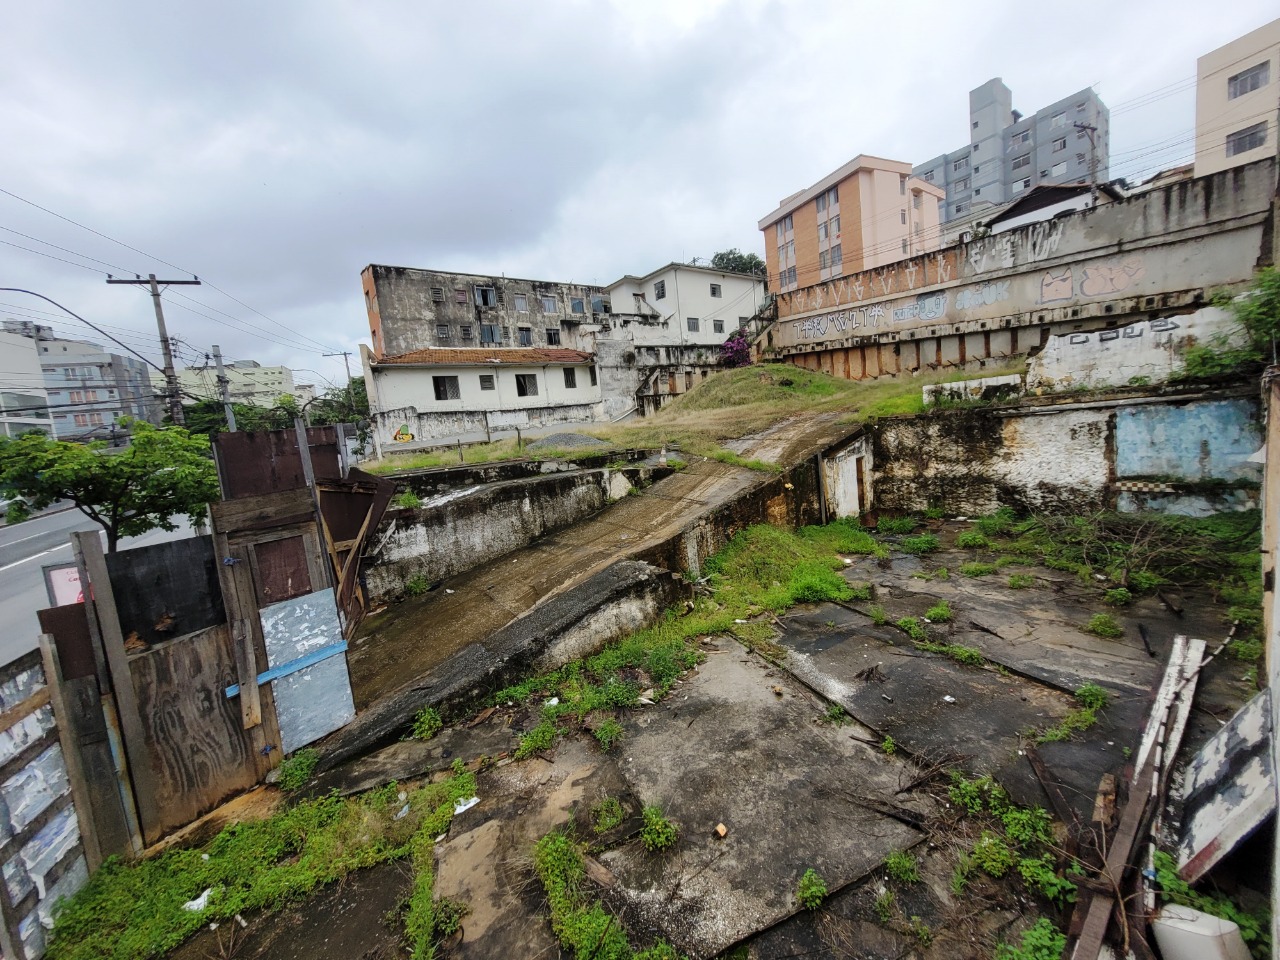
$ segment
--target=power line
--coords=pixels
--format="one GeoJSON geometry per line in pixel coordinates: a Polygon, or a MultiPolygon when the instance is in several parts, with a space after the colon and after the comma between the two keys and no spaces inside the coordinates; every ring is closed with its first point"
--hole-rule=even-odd
{"type": "Polygon", "coordinates": [[[60,308],[70,315],[88,326],[162,373],[163,369],[146,357],[90,322],[51,298],[35,292],[21,288],[0,287],[0,292],[18,292],[37,297],[60,308]]]}

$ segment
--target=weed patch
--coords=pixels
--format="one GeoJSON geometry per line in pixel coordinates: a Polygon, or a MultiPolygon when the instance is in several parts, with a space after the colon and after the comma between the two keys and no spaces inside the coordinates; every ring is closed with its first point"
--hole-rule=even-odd
{"type": "Polygon", "coordinates": [[[921,642],[927,638],[927,633],[924,626],[914,617],[905,617],[896,621],[894,624],[907,633],[910,638],[914,641],[921,642]]]}
{"type": "Polygon", "coordinates": [[[881,535],[902,535],[911,533],[918,526],[919,522],[915,517],[906,516],[894,518],[881,518],[877,525],[877,532],[881,535]]]}
{"type": "Polygon", "coordinates": [[[974,578],[991,575],[997,573],[999,569],[996,564],[983,562],[968,562],[961,565],[960,571],[963,576],[974,578]]]}
{"type": "Polygon", "coordinates": [[[416,716],[413,726],[412,735],[414,739],[425,741],[432,739],[443,727],[443,721],[439,713],[433,708],[428,706],[421,709],[416,716]]]}
{"type": "Polygon", "coordinates": [[[926,611],[924,618],[932,622],[941,623],[950,622],[954,617],[948,602],[943,600],[926,611]]]}
{"type": "Polygon", "coordinates": [[[1110,614],[1101,613],[1092,615],[1083,629],[1087,632],[1103,638],[1115,638],[1123,636],[1124,631],[1110,614]]]}
{"type": "Polygon", "coordinates": [[[1153,855],[1157,882],[1164,897],[1173,903],[1194,908],[1235,923],[1254,957],[1260,959],[1271,957],[1270,916],[1266,911],[1256,914],[1243,910],[1227,897],[1207,895],[1194,890],[1178,876],[1176,863],[1173,857],[1162,851],[1158,851],[1153,855]]]}
{"type": "Polygon", "coordinates": [[[298,790],[309,781],[320,759],[319,752],[312,748],[303,748],[294,753],[280,764],[277,783],[282,791],[291,792],[298,790]]]}
{"type": "Polygon", "coordinates": [[[807,909],[814,910],[821,906],[827,895],[828,891],[825,881],[814,869],[808,868],[802,876],[798,884],[796,896],[798,901],[807,909]]]}
{"type": "Polygon", "coordinates": [[[1104,602],[1112,606],[1120,607],[1129,605],[1133,598],[1131,592],[1127,589],[1122,587],[1106,590],[1104,594],[1104,602]]]}
{"type": "Polygon", "coordinates": [[[1036,578],[1032,575],[1024,574],[1011,574],[1008,580],[1008,586],[1013,589],[1026,589],[1034,586],[1036,582],[1036,578]]]}
{"type": "Polygon", "coordinates": [[[426,593],[430,586],[430,581],[423,575],[419,574],[410,578],[405,582],[404,589],[405,596],[416,597],[426,593]]]}
{"type": "Polygon", "coordinates": [[[593,731],[594,736],[604,751],[608,752],[623,738],[624,730],[620,723],[613,717],[608,717],[599,723],[593,731]]]}
{"type": "Polygon", "coordinates": [[[990,542],[985,535],[977,531],[966,531],[959,534],[956,538],[956,546],[966,549],[985,549],[990,547],[990,542]]]}
{"type": "Polygon", "coordinates": [[[417,509],[421,507],[422,502],[419,496],[411,490],[406,490],[396,495],[392,501],[392,505],[400,508],[417,509]]]}
{"type": "Polygon", "coordinates": [[[996,960],[1060,960],[1067,944],[1066,935],[1060,932],[1049,919],[1041,917],[1032,927],[1025,931],[1018,947],[1002,944],[997,947],[996,960]]]}
{"type": "Polygon", "coordinates": [[[592,823],[594,831],[599,834],[607,832],[621,824],[625,818],[624,808],[618,799],[612,797],[608,797],[595,804],[592,808],[592,823]]]}
{"type": "Polygon", "coordinates": [[[678,841],[678,828],[665,815],[661,807],[656,805],[647,805],[642,810],[641,842],[649,853],[661,852],[673,846],[678,841]]]}
{"type": "Polygon", "coordinates": [[[905,552],[915,555],[922,555],[936,551],[941,546],[937,535],[926,533],[905,537],[898,546],[905,552]]]}
{"type": "Polygon", "coordinates": [[[945,644],[926,642],[916,642],[917,649],[946,656],[961,664],[980,666],[986,663],[986,659],[978,649],[959,644],[945,644]]]}
{"type": "Polygon", "coordinates": [[[896,851],[887,857],[884,863],[887,875],[896,882],[907,885],[919,883],[921,878],[915,856],[908,851],[896,851]]]}

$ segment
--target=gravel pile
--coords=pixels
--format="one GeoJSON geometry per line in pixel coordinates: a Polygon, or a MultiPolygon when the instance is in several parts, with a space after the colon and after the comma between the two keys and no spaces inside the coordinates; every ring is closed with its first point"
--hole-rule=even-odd
{"type": "Polygon", "coordinates": [[[543,450],[566,450],[610,446],[607,442],[587,435],[576,433],[558,433],[546,436],[526,445],[527,450],[535,452],[543,450]]]}

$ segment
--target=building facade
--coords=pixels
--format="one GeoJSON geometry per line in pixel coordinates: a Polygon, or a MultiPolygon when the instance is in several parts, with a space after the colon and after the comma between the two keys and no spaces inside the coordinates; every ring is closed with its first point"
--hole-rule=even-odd
{"type": "Polygon", "coordinates": [[[758,227],[762,230],[771,289],[786,291],[881,265],[939,247],[939,204],[945,194],[939,187],[912,177],[910,164],[861,155],[807,188],[784,199],[775,210],[759,220],[758,227]]]}
{"type": "Polygon", "coordinates": [[[34,430],[47,435],[54,431],[44,381],[44,376],[35,341],[18,333],[0,332],[0,385],[0,437],[16,437],[34,430]]]}
{"type": "Polygon", "coordinates": [[[392,450],[409,450],[435,445],[443,439],[485,440],[494,432],[599,419],[602,410],[599,378],[591,354],[563,348],[429,348],[380,359],[362,344],[362,359],[370,403],[376,456],[392,450]]]}
{"type": "Polygon", "coordinates": [[[362,283],[374,356],[387,357],[427,348],[508,347],[590,349],[584,346],[582,326],[609,309],[603,288],[577,284],[436,271],[371,264],[362,271],[362,283]]]}
{"type": "Polygon", "coordinates": [[[1195,176],[1199,177],[1277,154],[1277,113],[1280,108],[1280,18],[1199,58],[1197,62],[1195,176]]]}
{"type": "MultiPolygon", "coordinates": [[[[276,406],[281,395],[298,396],[292,370],[282,366],[267,367],[254,360],[235,360],[224,364],[224,374],[228,381],[231,402],[270,408],[276,406]]],[[[185,403],[194,403],[197,399],[220,399],[216,367],[212,362],[200,366],[184,368],[178,372],[179,385],[185,403]]],[[[157,391],[162,385],[162,376],[154,374],[157,378],[157,391]]]]}
{"type": "Polygon", "coordinates": [[[942,218],[946,222],[1010,200],[1022,192],[1041,185],[1080,182],[1106,182],[1109,178],[1109,110],[1092,88],[1086,88],[1026,116],[1012,108],[1012,92],[998,77],[970,91],[969,144],[914,167],[914,175],[946,190],[942,218]]]}

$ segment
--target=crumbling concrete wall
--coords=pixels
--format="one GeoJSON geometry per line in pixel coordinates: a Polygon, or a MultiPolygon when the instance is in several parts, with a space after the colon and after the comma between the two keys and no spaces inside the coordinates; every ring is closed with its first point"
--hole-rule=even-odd
{"type": "Polygon", "coordinates": [[[498,411],[420,411],[414,406],[375,411],[372,416],[374,430],[382,449],[394,451],[397,447],[408,450],[431,445],[430,441],[468,436],[484,436],[487,431],[495,432],[546,426],[561,423],[580,423],[599,419],[600,403],[585,403],[498,411]]]}
{"type": "Polygon", "coordinates": [[[409,580],[419,576],[432,583],[465,571],[523,546],[542,536],[564,528],[603,509],[609,503],[629,494],[636,485],[649,485],[660,473],[651,468],[626,468],[559,473],[501,483],[460,488],[433,497],[416,508],[392,508],[381,523],[361,568],[369,599],[379,601],[400,594],[409,580]]]}
{"type": "Polygon", "coordinates": [[[943,411],[919,417],[887,419],[869,427],[875,464],[874,508],[917,511],[936,506],[955,513],[985,514],[1003,505],[1068,513],[1101,508],[1144,509],[1195,515],[1256,506],[1261,467],[1247,460],[1261,444],[1258,402],[1252,395],[1228,396],[1198,393],[943,411]]]}

